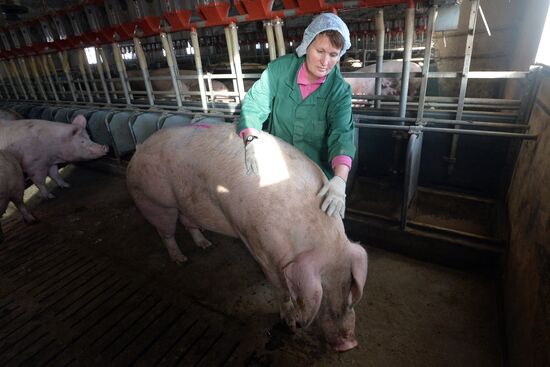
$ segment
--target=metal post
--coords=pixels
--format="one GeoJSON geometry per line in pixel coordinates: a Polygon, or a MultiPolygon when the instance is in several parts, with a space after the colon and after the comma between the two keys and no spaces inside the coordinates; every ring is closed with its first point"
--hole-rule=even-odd
{"type": "Polygon", "coordinates": [[[115,99],[118,99],[115,86],[113,82],[111,72],[110,65],[107,58],[103,48],[102,46],[99,46],[98,49],[103,65],[103,69],[109,83],[109,87],[110,87],[112,92],[115,99]]]}
{"type": "Polygon", "coordinates": [[[435,23],[437,18],[438,10],[437,4],[430,8],[428,23],[427,36],[425,44],[425,49],[422,72],[422,78],[419,97],[417,116],[418,121],[423,118],[425,100],[426,96],[428,79],[432,45],[433,33],[435,29],[435,23]]]}
{"type": "Polygon", "coordinates": [[[200,47],[198,41],[198,37],[196,29],[192,28],[190,33],[191,37],[191,41],[194,52],[194,57],[196,68],[199,87],[200,92],[201,96],[202,107],[204,112],[208,112],[203,74],[201,56],[200,51],[200,47]]]}
{"type": "Polygon", "coordinates": [[[75,89],[71,75],[71,71],[69,62],[68,57],[67,51],[63,51],[58,53],[64,74],[65,74],[68,85],[74,102],[77,102],[77,98],[76,94],[75,89]]]}
{"type": "Polygon", "coordinates": [[[28,95],[25,89],[19,73],[17,68],[13,59],[9,59],[9,63],[11,70],[11,72],[16,80],[20,88],[25,100],[29,100],[28,95]]]}
{"type": "Polygon", "coordinates": [[[25,59],[21,58],[17,58],[18,61],[22,76],[23,80],[24,80],[30,94],[34,100],[38,100],[38,96],[35,92],[30,76],[27,68],[25,59]]]}
{"type": "Polygon", "coordinates": [[[282,21],[278,16],[275,20],[275,35],[277,43],[277,47],[278,55],[279,57],[284,55],[286,54],[286,50],[284,38],[282,30],[282,21]]]}
{"type": "MultiPolygon", "coordinates": [[[[89,76],[89,82],[95,94],[98,99],[101,98],[99,91],[96,84],[96,80],[93,73],[92,69],[87,56],[84,49],[82,49],[83,57],[83,63],[87,72],[89,76]]],[[[93,49],[95,53],[95,48],[93,48],[93,49]]],[[[97,59],[97,53],[96,55],[96,61],[97,59]]]]}
{"type": "Polygon", "coordinates": [[[55,100],[57,102],[59,101],[59,97],[56,90],[55,85],[51,76],[52,72],[50,71],[46,57],[46,55],[42,55],[37,57],[37,61],[39,65],[43,71],[49,84],[51,90],[55,100]]]}
{"type": "MultiPolygon", "coordinates": [[[[379,9],[376,14],[375,27],[376,25],[376,72],[378,73],[383,72],[384,46],[385,34],[384,13],[383,9],[379,9]]],[[[382,78],[376,76],[375,87],[375,95],[381,95],[381,84],[382,78]]],[[[381,101],[376,99],[375,104],[376,109],[381,107],[381,101]]]]}
{"type": "MultiPolygon", "coordinates": [[[[456,118],[458,120],[462,119],[464,104],[468,80],[468,75],[471,61],[474,37],[477,17],[477,10],[479,6],[479,0],[472,0],[471,5],[468,32],[466,41],[466,45],[460,90],[459,94],[456,118]]],[[[448,175],[452,174],[456,160],[456,155],[459,137],[458,135],[453,135],[451,146],[450,154],[447,160],[448,162],[448,175]]]]}
{"type": "Polygon", "coordinates": [[[107,104],[111,104],[111,100],[108,88],[104,77],[102,60],[97,47],[94,47],[94,51],[96,56],[97,65],[97,69],[100,79],[101,83],[104,93],[107,104]]]}
{"type": "Polygon", "coordinates": [[[138,63],[142,72],[143,79],[145,86],[149,104],[150,106],[154,106],[154,96],[153,96],[151,83],[149,75],[147,62],[146,59],[145,54],[141,45],[140,39],[134,36],[133,40],[135,48],[135,52],[137,57],[138,63]]]}
{"type": "Polygon", "coordinates": [[[238,38],[237,27],[235,23],[229,23],[229,29],[230,31],[233,50],[232,50],[235,67],[239,97],[242,100],[244,97],[245,92],[244,91],[243,75],[242,74],[241,61],[239,47],[238,38]]]}
{"type": "MultiPolygon", "coordinates": [[[[231,35],[230,31],[228,27],[224,27],[224,31],[225,35],[227,48],[228,52],[229,62],[232,76],[234,76],[232,80],[233,84],[233,91],[237,91],[238,93],[238,87],[236,79],[236,72],[234,60],[232,43],[231,39],[231,35]]],[[[237,96],[236,101],[238,103],[240,102],[240,98],[238,97],[237,96]]]]}
{"type": "Polygon", "coordinates": [[[131,101],[129,91],[130,90],[128,78],[126,72],[125,66],[123,61],[120,49],[116,43],[112,43],[112,48],[117,71],[119,75],[120,84],[121,84],[126,101],[126,105],[131,105],[131,101]]]}
{"type": "MultiPolygon", "coordinates": [[[[405,26],[405,42],[403,54],[402,83],[401,81],[400,109],[399,117],[406,117],[407,100],[410,74],[410,64],[412,53],[412,49],[414,30],[414,21],[415,13],[414,2],[413,6],[409,6],[406,11],[405,26]]],[[[402,125],[405,123],[401,123],[402,125]]]]}
{"type": "Polygon", "coordinates": [[[42,95],[44,100],[47,101],[48,99],[47,95],[46,95],[44,87],[42,84],[43,79],[41,78],[36,65],[35,59],[32,55],[29,59],[29,61],[31,68],[32,73],[34,76],[38,86],[39,90],[42,95]]]}
{"type": "Polygon", "coordinates": [[[78,52],[78,60],[79,68],[86,92],[88,99],[90,103],[94,103],[94,101],[88,81],[84,64],[85,60],[86,57],[83,49],[80,49],[76,52],[78,52]]]}
{"type": "Polygon", "coordinates": [[[19,95],[16,88],[15,84],[12,79],[11,74],[6,63],[7,62],[2,61],[1,63],[5,74],[7,77],[12,89],[15,99],[19,99],[19,95]]]}
{"type": "Polygon", "coordinates": [[[179,71],[177,65],[178,64],[174,64],[175,57],[173,51],[173,45],[171,41],[167,38],[167,34],[165,32],[161,32],[160,35],[161,41],[166,54],[166,58],[168,66],[170,73],[172,83],[175,94],[178,107],[182,108],[182,101],[180,93],[181,91],[179,87],[179,79],[178,81],[179,71]]]}
{"type": "Polygon", "coordinates": [[[269,21],[264,21],[264,26],[266,31],[267,37],[269,54],[270,58],[271,61],[276,59],[276,47],[277,47],[275,42],[273,30],[273,24],[271,20],[267,20],[269,21]]]}
{"type": "MultiPolygon", "coordinates": [[[[3,75],[6,73],[3,71],[3,67],[1,68],[0,69],[0,73],[2,80],[2,86],[4,90],[6,96],[5,99],[10,99],[11,95],[10,96],[9,90],[7,86],[7,82],[9,82],[9,78],[8,80],[9,75],[3,75]]],[[[4,64],[4,62],[0,60],[0,62],[3,66],[4,64]]]]}

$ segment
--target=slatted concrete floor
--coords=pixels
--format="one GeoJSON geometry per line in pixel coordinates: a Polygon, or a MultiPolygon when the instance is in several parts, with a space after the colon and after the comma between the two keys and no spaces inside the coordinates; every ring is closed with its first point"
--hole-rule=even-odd
{"type": "Polygon", "coordinates": [[[16,217],[4,223],[5,241],[0,247],[0,366],[71,366],[75,365],[106,366],[217,366],[246,364],[246,348],[240,341],[244,334],[235,323],[188,300],[160,294],[135,274],[126,274],[116,269],[107,258],[92,258],[85,253],[55,240],[49,231],[31,230],[16,217]]]}

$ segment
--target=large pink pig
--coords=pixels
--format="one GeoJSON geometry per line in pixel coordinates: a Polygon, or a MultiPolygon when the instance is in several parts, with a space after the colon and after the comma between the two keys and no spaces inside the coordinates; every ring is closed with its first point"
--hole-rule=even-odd
{"type": "Polygon", "coordinates": [[[187,260],[180,250],[174,236],[178,221],[187,227],[196,245],[204,248],[212,245],[200,231],[204,229],[242,239],[276,290],[280,301],[281,316],[293,330],[297,326],[306,327],[316,320],[320,323],[327,341],[339,352],[356,347],[357,342],[354,336],[355,318],[353,307],[361,298],[367,274],[367,254],[363,247],[348,240],[341,219],[328,216],[320,209],[321,199],[317,194],[327,179],[320,168],[294,147],[266,133],[260,133],[256,148],[259,175],[246,175],[243,143],[232,124],[222,124],[168,129],[157,132],[138,148],[128,166],[127,183],[129,191],[141,213],[156,228],[172,259],[179,263],[187,260]]]}
{"type": "MultiPolygon", "coordinates": [[[[351,85],[353,95],[375,95],[375,78],[351,78],[349,77],[344,79],[351,85]]],[[[399,96],[401,92],[401,78],[382,78],[381,83],[381,95],[388,95],[399,96]]],[[[394,73],[398,72],[402,72],[403,65],[402,61],[389,60],[383,63],[383,72],[390,72],[394,73]]],[[[420,85],[421,78],[409,78],[409,89],[408,96],[415,96],[420,85]]],[[[372,64],[357,70],[355,72],[376,73],[376,64],[372,64]]],[[[422,68],[417,64],[411,61],[410,66],[410,72],[421,72],[422,68]]]]}
{"type": "Polygon", "coordinates": [[[6,121],[0,120],[0,148],[8,151],[16,156],[24,171],[39,189],[42,196],[46,198],[53,198],[53,194],[49,193],[45,185],[45,180],[48,175],[59,187],[69,187],[68,183],[63,180],[58,171],[58,165],[62,163],[96,159],[108,153],[108,147],[91,141],[86,131],[86,120],[84,116],[78,114],[70,124],[34,119],[28,120],[6,121]]]}
{"type": "Polygon", "coordinates": [[[14,203],[22,215],[25,222],[30,223],[35,222],[36,220],[26,207],[23,201],[25,186],[23,172],[18,161],[14,155],[4,150],[0,150],[0,218],[4,214],[10,201],[14,203]]]}

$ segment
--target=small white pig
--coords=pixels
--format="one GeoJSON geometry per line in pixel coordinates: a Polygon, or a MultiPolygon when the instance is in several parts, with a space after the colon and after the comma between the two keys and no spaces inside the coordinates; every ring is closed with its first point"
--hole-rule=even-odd
{"type": "Polygon", "coordinates": [[[11,201],[15,204],[22,216],[25,222],[32,223],[36,221],[35,217],[31,214],[23,202],[24,190],[25,188],[23,172],[18,161],[14,155],[4,150],[0,150],[0,218],[4,214],[10,201],[11,201]]]}
{"type": "Polygon", "coordinates": [[[294,147],[266,133],[260,132],[255,151],[260,175],[246,175],[243,141],[236,133],[235,126],[230,124],[208,125],[204,123],[200,125],[161,130],[153,135],[139,147],[128,165],[127,183],[130,194],[144,217],[156,228],[172,259],[179,263],[188,260],[180,251],[174,237],[178,221],[187,227],[196,245],[204,248],[212,245],[199,230],[204,229],[241,239],[248,248],[277,292],[281,316],[293,331],[297,325],[306,327],[317,319],[327,341],[335,350],[342,351],[354,348],[357,344],[354,334],[355,320],[354,306],[361,298],[367,274],[367,254],[363,247],[348,240],[341,219],[328,216],[321,210],[321,198],[316,195],[327,179],[319,167],[294,147]]]}
{"type": "Polygon", "coordinates": [[[63,180],[58,171],[58,165],[62,163],[95,159],[105,155],[108,151],[108,146],[97,144],[91,141],[86,131],[86,118],[82,115],[77,115],[70,124],[35,119],[11,121],[0,120],[0,148],[8,151],[15,155],[25,172],[39,189],[42,196],[49,199],[55,197],[46,189],[45,180],[48,175],[59,187],[69,187],[68,183],[63,180]]]}
{"type": "MultiPolygon", "coordinates": [[[[352,93],[355,95],[375,95],[375,78],[348,78],[350,77],[344,79],[349,83],[352,88],[352,93]]],[[[401,92],[401,78],[382,78],[381,83],[381,95],[386,95],[399,96],[401,92]]],[[[402,72],[403,65],[402,61],[389,60],[383,63],[383,72],[390,72],[394,73],[398,72],[402,72]]],[[[419,78],[409,78],[409,85],[408,96],[415,96],[420,85],[421,79],[419,78]]],[[[357,70],[355,72],[376,73],[376,64],[372,64],[357,70]]],[[[411,61],[410,66],[410,72],[416,73],[422,71],[421,67],[417,64],[411,61]]]]}

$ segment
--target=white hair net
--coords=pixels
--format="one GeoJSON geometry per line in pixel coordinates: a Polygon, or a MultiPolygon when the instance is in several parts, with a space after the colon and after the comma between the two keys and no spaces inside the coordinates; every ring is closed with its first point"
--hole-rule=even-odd
{"type": "Polygon", "coordinates": [[[349,30],[346,24],[337,15],[330,13],[323,13],[315,17],[305,30],[302,42],[296,49],[297,55],[301,57],[306,54],[307,48],[319,33],[329,30],[334,30],[339,32],[342,36],[344,40],[344,45],[340,53],[340,57],[351,47],[349,30]]]}

